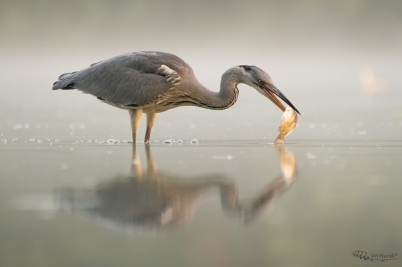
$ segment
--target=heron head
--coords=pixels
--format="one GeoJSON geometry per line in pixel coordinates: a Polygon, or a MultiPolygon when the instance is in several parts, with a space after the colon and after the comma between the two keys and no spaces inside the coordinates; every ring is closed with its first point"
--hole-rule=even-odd
{"type": "Polygon", "coordinates": [[[260,93],[265,96],[269,99],[284,112],[285,108],[281,102],[279,101],[278,97],[281,99],[291,107],[298,113],[300,114],[298,110],[294,106],[285,96],[280,90],[275,87],[269,75],[261,69],[255,66],[241,65],[236,67],[240,77],[240,82],[248,85],[256,89],[260,93]]]}

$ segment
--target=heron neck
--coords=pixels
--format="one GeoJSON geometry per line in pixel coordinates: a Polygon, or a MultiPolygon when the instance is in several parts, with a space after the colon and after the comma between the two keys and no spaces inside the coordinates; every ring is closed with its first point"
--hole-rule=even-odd
{"type": "Polygon", "coordinates": [[[226,109],[232,106],[237,100],[239,92],[237,86],[239,82],[235,75],[229,72],[225,72],[222,76],[221,80],[220,91],[218,92],[214,92],[207,89],[202,93],[197,96],[198,100],[203,107],[208,109],[217,110],[221,110],[226,109]]]}

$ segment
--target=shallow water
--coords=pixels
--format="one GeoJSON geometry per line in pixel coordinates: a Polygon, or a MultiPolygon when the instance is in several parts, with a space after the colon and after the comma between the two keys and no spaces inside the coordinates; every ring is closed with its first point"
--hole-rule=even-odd
{"type": "MultiPolygon", "coordinates": [[[[88,139],[34,140],[21,138],[0,143],[0,163],[2,178],[0,182],[0,233],[2,237],[0,255],[1,266],[273,266],[365,266],[369,262],[352,256],[354,250],[383,254],[400,253],[402,246],[400,226],[402,221],[400,210],[402,183],[399,176],[402,171],[402,142],[396,139],[364,141],[354,140],[336,140],[290,141],[283,146],[275,146],[264,140],[251,140],[201,141],[197,144],[188,143],[186,138],[183,143],[154,143],[149,147],[138,143],[134,152],[130,143],[101,140],[88,143],[88,139]]],[[[400,257],[386,262],[387,266],[399,266],[400,257]]]]}

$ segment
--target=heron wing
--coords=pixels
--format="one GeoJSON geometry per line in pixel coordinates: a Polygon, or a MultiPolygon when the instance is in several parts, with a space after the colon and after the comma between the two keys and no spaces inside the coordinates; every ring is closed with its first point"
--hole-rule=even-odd
{"type": "Polygon", "coordinates": [[[92,94],[102,100],[121,106],[142,107],[156,103],[160,99],[177,83],[177,76],[179,79],[192,71],[190,66],[176,56],[167,53],[157,52],[139,52],[120,55],[94,64],[87,68],[73,73],[60,76],[58,82],[52,87],[55,89],[77,89],[86,93],[92,94]]]}

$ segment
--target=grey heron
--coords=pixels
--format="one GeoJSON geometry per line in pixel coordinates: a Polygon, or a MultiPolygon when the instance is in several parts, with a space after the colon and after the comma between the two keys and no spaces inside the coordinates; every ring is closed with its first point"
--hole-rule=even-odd
{"type": "Polygon", "coordinates": [[[197,80],[191,67],[179,57],[169,53],[149,51],[144,51],[123,54],[93,64],[82,70],[60,75],[58,79],[53,85],[52,90],[61,89],[65,90],[74,89],[93,95],[102,101],[116,107],[128,110],[130,115],[133,143],[136,139],[136,132],[143,112],[147,115],[147,127],[144,141],[149,142],[151,130],[155,120],[156,114],[180,106],[195,106],[215,110],[221,110],[231,107],[237,100],[239,92],[237,87],[239,83],[247,84],[269,99],[283,111],[286,109],[277,97],[281,99],[300,114],[290,101],[274,85],[269,75],[257,66],[241,65],[228,69],[221,77],[220,92],[213,92],[207,89],[197,80]]]}

